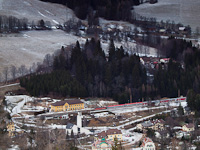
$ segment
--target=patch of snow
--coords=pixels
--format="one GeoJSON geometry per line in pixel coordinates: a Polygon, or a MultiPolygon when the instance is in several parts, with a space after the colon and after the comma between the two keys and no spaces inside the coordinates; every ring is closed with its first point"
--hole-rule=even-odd
{"type": "Polygon", "coordinates": [[[5,100],[9,103],[14,105],[14,106],[11,111],[11,116],[15,115],[16,114],[21,113],[21,109],[24,105],[26,102],[32,101],[32,98],[26,95],[20,95],[16,96],[6,96],[6,99],[5,100]]]}
{"type": "Polygon", "coordinates": [[[39,11],[37,12],[42,16],[46,18],[48,16],[46,16],[39,11]]]}
{"type": "Polygon", "coordinates": [[[46,12],[53,16],[55,15],[47,10],[45,10],[46,12]]]}
{"type": "Polygon", "coordinates": [[[59,22],[57,22],[57,21],[53,19],[52,21],[56,24],[59,24],[59,22]]]}

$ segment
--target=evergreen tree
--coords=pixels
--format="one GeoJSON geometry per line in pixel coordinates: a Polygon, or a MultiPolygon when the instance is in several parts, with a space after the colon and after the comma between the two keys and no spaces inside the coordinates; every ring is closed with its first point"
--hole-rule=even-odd
{"type": "Polygon", "coordinates": [[[187,101],[188,107],[192,108],[190,109],[193,110],[195,109],[195,94],[193,90],[189,90],[187,94],[187,101]]]}
{"type": "Polygon", "coordinates": [[[184,114],[184,110],[182,106],[180,105],[179,104],[178,110],[178,114],[179,116],[183,116],[184,114]]]}
{"type": "Polygon", "coordinates": [[[110,40],[109,51],[108,50],[109,55],[108,60],[110,61],[114,60],[115,56],[115,47],[113,39],[110,40]]]}

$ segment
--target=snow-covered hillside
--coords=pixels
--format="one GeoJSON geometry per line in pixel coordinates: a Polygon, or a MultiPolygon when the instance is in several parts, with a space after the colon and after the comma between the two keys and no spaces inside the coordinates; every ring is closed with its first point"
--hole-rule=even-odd
{"type": "Polygon", "coordinates": [[[182,23],[185,25],[190,25],[194,31],[196,27],[199,26],[200,15],[199,14],[200,8],[199,10],[200,2],[199,0],[158,0],[158,3],[154,4],[151,4],[147,3],[134,7],[135,8],[135,12],[143,16],[150,17],[156,17],[158,21],[164,20],[164,21],[168,20],[172,21],[172,20],[176,22],[177,23],[182,23]]]}
{"type": "Polygon", "coordinates": [[[51,54],[62,47],[63,46],[69,45],[76,42],[78,40],[81,42],[85,42],[85,40],[83,41],[81,37],[74,36],[70,34],[66,34],[64,31],[60,30],[54,30],[50,31],[31,31],[23,32],[20,34],[13,34],[5,35],[5,37],[0,37],[0,63],[1,63],[0,67],[0,71],[1,73],[4,67],[9,67],[12,65],[19,67],[22,65],[26,65],[26,67],[27,67],[31,66],[33,62],[34,63],[41,62],[46,54],[51,54]]]}
{"type": "Polygon", "coordinates": [[[65,21],[70,19],[73,18],[77,19],[74,14],[72,10],[62,5],[50,3],[42,2],[38,0],[0,0],[0,14],[3,15],[10,16],[14,16],[18,18],[27,18],[30,22],[33,21],[37,21],[41,19],[45,20],[46,21],[50,21],[52,25],[60,23],[64,23],[65,21]]]}

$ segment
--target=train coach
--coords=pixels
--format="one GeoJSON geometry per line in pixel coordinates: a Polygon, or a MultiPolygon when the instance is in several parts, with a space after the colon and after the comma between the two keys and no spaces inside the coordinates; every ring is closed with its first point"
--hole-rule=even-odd
{"type": "Polygon", "coordinates": [[[155,100],[148,102],[149,101],[141,102],[127,103],[125,104],[113,105],[105,107],[94,108],[96,109],[94,110],[98,110],[109,109],[122,107],[137,106],[148,106],[149,104],[153,104],[153,102],[156,106],[161,105],[163,105],[171,102],[175,102],[186,101],[186,97],[177,97],[179,98],[174,98],[159,100],[155,100]]]}

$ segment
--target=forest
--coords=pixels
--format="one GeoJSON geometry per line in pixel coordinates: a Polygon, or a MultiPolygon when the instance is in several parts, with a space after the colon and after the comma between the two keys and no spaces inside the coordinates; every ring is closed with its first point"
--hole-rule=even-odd
{"type": "Polygon", "coordinates": [[[132,6],[135,5],[139,5],[141,1],[137,0],[43,0],[41,1],[57,3],[61,4],[66,5],[73,10],[77,17],[83,20],[85,20],[91,13],[92,15],[93,11],[97,12],[95,14],[96,17],[100,17],[111,20],[124,20],[128,21],[131,17],[132,12],[131,14],[132,6]]]}
{"type": "Polygon", "coordinates": [[[124,51],[123,47],[115,48],[113,40],[111,40],[109,48],[109,55],[110,56],[106,57],[104,52],[101,47],[100,41],[95,41],[94,37],[90,40],[87,40],[83,48],[80,47],[79,42],[77,42],[75,47],[70,51],[62,48],[59,55],[54,57],[53,66],[53,71],[40,75],[34,75],[21,79],[21,85],[26,88],[29,93],[36,96],[50,94],[50,92],[55,92],[64,96],[99,97],[111,97],[118,101],[122,103],[128,102],[130,95],[137,101],[142,96],[142,92],[141,87],[146,84],[146,72],[144,68],[140,65],[140,61],[138,56],[134,55],[129,55],[124,51]]]}
{"type": "Polygon", "coordinates": [[[81,47],[78,41],[72,49],[62,47],[59,53],[53,56],[53,62],[49,64],[47,57],[43,66],[39,66],[37,73],[21,79],[20,84],[25,87],[30,94],[35,96],[48,95],[70,97],[110,97],[119,102],[120,103],[124,103],[138,101],[155,99],[163,97],[176,97],[181,95],[186,96],[189,89],[194,89],[195,93],[200,93],[200,75],[198,70],[200,62],[200,50],[192,46],[191,42],[187,42],[183,40],[177,40],[173,38],[169,38],[165,44],[162,43],[164,50],[168,50],[167,53],[170,60],[166,68],[161,62],[158,68],[154,68],[154,79],[152,83],[147,83],[147,79],[146,68],[141,65],[139,56],[133,55],[129,55],[122,47],[118,48],[115,47],[113,40],[110,41],[108,55],[106,55],[101,47],[100,41],[93,38],[91,40],[87,40],[85,44],[81,47]]]}

